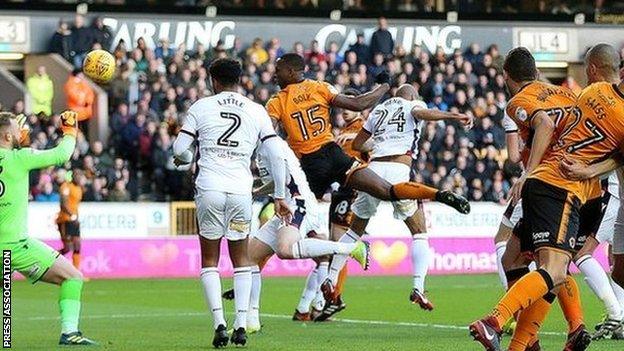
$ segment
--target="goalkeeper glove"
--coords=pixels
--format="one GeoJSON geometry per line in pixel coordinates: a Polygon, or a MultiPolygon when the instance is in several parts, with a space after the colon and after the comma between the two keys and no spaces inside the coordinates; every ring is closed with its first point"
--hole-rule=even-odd
{"type": "Polygon", "coordinates": [[[61,122],[61,130],[64,135],[70,135],[76,137],[77,133],[78,119],[77,113],[71,110],[67,110],[60,114],[61,122]]]}

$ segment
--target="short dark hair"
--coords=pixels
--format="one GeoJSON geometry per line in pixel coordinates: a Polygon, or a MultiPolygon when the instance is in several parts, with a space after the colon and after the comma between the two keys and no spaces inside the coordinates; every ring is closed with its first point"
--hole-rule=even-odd
{"type": "Polygon", "coordinates": [[[0,112],[0,129],[3,128],[9,127],[11,124],[11,120],[14,119],[15,119],[15,115],[13,113],[9,112],[0,112]]]}
{"type": "Polygon", "coordinates": [[[508,74],[511,79],[516,82],[529,81],[536,80],[538,75],[537,69],[534,58],[527,48],[523,47],[518,47],[509,51],[505,59],[503,67],[504,71],[508,74]]]}
{"type": "Polygon", "coordinates": [[[282,62],[294,70],[299,71],[304,71],[305,69],[305,63],[303,57],[296,53],[288,53],[284,55],[280,58],[280,62],[282,62]]]}
{"type": "Polygon", "coordinates": [[[221,84],[225,86],[232,86],[238,84],[242,73],[242,69],[241,64],[237,61],[233,59],[229,58],[221,58],[216,60],[210,65],[209,72],[211,77],[221,84]]]}
{"type": "Polygon", "coordinates": [[[357,90],[353,88],[348,88],[341,92],[345,95],[350,96],[359,96],[360,94],[361,93],[357,90]]]}

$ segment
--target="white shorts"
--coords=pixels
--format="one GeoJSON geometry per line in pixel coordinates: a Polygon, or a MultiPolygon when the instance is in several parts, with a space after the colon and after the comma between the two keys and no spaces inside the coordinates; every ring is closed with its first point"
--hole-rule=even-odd
{"type": "MultiPolygon", "coordinates": [[[[292,222],[297,224],[299,227],[300,238],[306,238],[310,234],[314,235],[315,238],[328,240],[327,230],[322,228],[323,223],[322,216],[323,214],[316,210],[316,208],[311,208],[303,211],[295,211],[292,222]]],[[[276,253],[279,240],[278,233],[283,224],[281,219],[275,216],[272,217],[252,236],[270,247],[276,253]]]]}
{"type": "Polygon", "coordinates": [[[620,206],[620,200],[612,195],[608,195],[609,199],[602,220],[595,236],[596,240],[600,243],[607,242],[612,245],[614,236],[615,224],[618,213],[620,206]]]}
{"type": "Polygon", "coordinates": [[[251,227],[252,209],[252,198],[251,194],[235,194],[216,191],[205,191],[196,196],[195,200],[197,209],[197,217],[199,229],[199,234],[203,237],[210,240],[216,240],[224,237],[228,240],[233,241],[243,240],[249,235],[251,227]]]}
{"type": "MultiPolygon", "coordinates": [[[[400,183],[410,181],[410,167],[404,164],[395,162],[386,162],[373,161],[367,166],[379,176],[394,185],[400,183]]],[[[381,200],[364,192],[359,191],[356,199],[352,206],[353,213],[358,217],[364,219],[368,219],[374,216],[381,200]]],[[[401,200],[392,202],[394,209],[394,217],[399,220],[405,220],[413,215],[416,211],[418,207],[417,202],[413,200],[401,200]]]]}
{"type": "Polygon", "coordinates": [[[502,217],[501,222],[506,227],[513,229],[518,222],[523,216],[522,204],[522,200],[520,199],[515,206],[509,205],[502,217]]]}
{"type": "Polygon", "coordinates": [[[624,206],[620,205],[618,211],[617,216],[615,222],[613,237],[613,243],[612,248],[613,254],[617,254],[620,255],[624,254],[624,206]]]}

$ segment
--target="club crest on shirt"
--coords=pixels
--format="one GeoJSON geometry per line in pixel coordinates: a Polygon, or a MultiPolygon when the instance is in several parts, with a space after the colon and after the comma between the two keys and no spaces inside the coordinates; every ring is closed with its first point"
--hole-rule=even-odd
{"type": "Polygon", "coordinates": [[[518,107],[515,112],[515,118],[521,121],[526,121],[528,117],[526,110],[521,107],[518,107]]]}

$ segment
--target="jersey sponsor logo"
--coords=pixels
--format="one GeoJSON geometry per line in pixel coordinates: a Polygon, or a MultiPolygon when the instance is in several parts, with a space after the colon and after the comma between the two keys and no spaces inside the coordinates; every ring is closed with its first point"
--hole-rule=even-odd
{"type": "Polygon", "coordinates": [[[548,242],[551,234],[547,231],[543,231],[545,232],[536,232],[532,233],[533,242],[536,243],[541,243],[548,242]]]}
{"type": "Polygon", "coordinates": [[[515,116],[518,120],[522,121],[526,121],[528,117],[527,111],[523,108],[522,107],[518,107],[515,112],[515,116]]]}
{"type": "Polygon", "coordinates": [[[41,269],[41,268],[38,263],[36,263],[32,265],[27,272],[27,276],[32,277],[30,278],[35,278],[41,269]]]}
{"type": "Polygon", "coordinates": [[[241,233],[249,233],[250,231],[251,226],[251,222],[249,221],[233,220],[231,220],[229,224],[229,230],[234,231],[241,233]]]}

